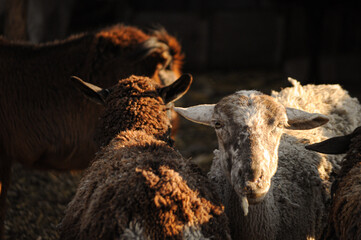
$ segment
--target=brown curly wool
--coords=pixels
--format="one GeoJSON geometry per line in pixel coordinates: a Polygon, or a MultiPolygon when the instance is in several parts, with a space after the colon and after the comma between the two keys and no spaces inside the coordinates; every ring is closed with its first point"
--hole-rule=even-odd
{"type": "Polygon", "coordinates": [[[342,163],[342,167],[332,186],[332,203],[329,215],[328,226],[325,232],[325,239],[330,240],[338,239],[341,240],[356,240],[361,239],[361,183],[361,133],[353,138],[348,151],[342,163]]]}
{"type": "Polygon", "coordinates": [[[200,230],[204,237],[214,237],[214,239],[229,239],[228,232],[227,219],[223,211],[223,207],[217,195],[214,187],[200,170],[163,141],[158,140],[142,131],[126,131],[120,133],[105,147],[97,155],[81,182],[74,198],[69,204],[60,228],[61,239],[112,239],[125,237],[132,225],[141,226],[139,232],[143,239],[183,239],[189,228],[200,230]]]}
{"type": "Polygon", "coordinates": [[[107,107],[99,122],[99,127],[97,131],[96,138],[97,142],[99,142],[101,146],[107,145],[112,138],[120,131],[131,130],[144,130],[148,135],[153,135],[158,139],[168,142],[170,142],[169,134],[171,129],[171,124],[166,112],[166,108],[162,100],[157,93],[158,84],[145,77],[132,76],[130,77],[119,81],[118,84],[110,89],[111,93],[106,100],[107,107]]]}
{"type": "Polygon", "coordinates": [[[158,218],[160,219],[160,223],[165,236],[175,236],[182,232],[185,225],[186,224],[193,226],[199,224],[207,223],[214,215],[220,215],[224,210],[224,206],[216,206],[206,199],[202,198],[199,198],[199,193],[191,189],[179,174],[179,173],[163,165],[158,168],[159,175],[155,174],[153,169],[144,169],[136,168],[136,172],[140,172],[144,177],[150,189],[155,191],[153,199],[155,206],[159,209],[158,218]]]}
{"type": "Polygon", "coordinates": [[[98,139],[104,147],[97,154],[91,165],[87,170],[79,185],[75,196],[68,206],[60,227],[60,237],[65,240],[114,239],[200,239],[206,238],[223,239],[229,239],[228,221],[214,185],[198,167],[182,157],[180,153],[173,148],[169,140],[170,126],[162,96],[178,96],[186,91],[180,90],[179,83],[184,84],[186,77],[182,76],[175,84],[165,88],[160,88],[148,78],[132,76],[119,82],[116,86],[110,89],[110,93],[105,100],[106,108],[102,117],[98,131],[98,139]]]}

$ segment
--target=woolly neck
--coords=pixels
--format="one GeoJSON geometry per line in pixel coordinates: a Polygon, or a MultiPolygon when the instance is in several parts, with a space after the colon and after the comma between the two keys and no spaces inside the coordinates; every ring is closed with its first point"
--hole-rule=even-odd
{"type": "Polygon", "coordinates": [[[152,145],[155,146],[159,146],[170,147],[167,143],[161,140],[157,139],[153,136],[146,133],[145,131],[141,130],[125,130],[127,131],[122,131],[117,134],[116,137],[110,142],[117,142],[121,148],[127,148],[136,146],[137,147],[148,147],[152,145]]]}
{"type": "MultiPolygon", "coordinates": [[[[226,213],[230,220],[230,226],[232,233],[232,237],[235,239],[270,239],[268,240],[276,239],[278,226],[280,220],[278,208],[276,205],[273,193],[273,182],[267,194],[261,203],[249,205],[249,211],[247,216],[245,216],[241,206],[242,204],[239,197],[223,173],[221,173],[216,176],[218,183],[222,185],[223,193],[220,195],[225,206],[226,213]],[[265,236],[259,234],[261,234],[268,234],[265,236]],[[255,223],[258,226],[255,228],[255,223]],[[267,231],[263,230],[267,228],[267,231]]],[[[219,163],[225,160],[219,159],[219,155],[216,150],[215,153],[214,162],[211,168],[218,168],[218,171],[221,170],[219,163]]]]}
{"type": "Polygon", "coordinates": [[[227,216],[231,219],[236,219],[236,221],[230,221],[231,226],[232,236],[235,239],[269,239],[267,240],[277,239],[277,231],[280,219],[278,210],[276,206],[272,190],[271,188],[264,200],[260,203],[253,205],[249,205],[249,211],[247,216],[244,216],[243,211],[241,206],[241,202],[238,196],[229,183],[226,188],[226,192],[229,192],[225,196],[224,202],[227,216]],[[258,224],[256,228],[254,224],[258,224]],[[267,231],[263,230],[267,228],[267,231]]]}

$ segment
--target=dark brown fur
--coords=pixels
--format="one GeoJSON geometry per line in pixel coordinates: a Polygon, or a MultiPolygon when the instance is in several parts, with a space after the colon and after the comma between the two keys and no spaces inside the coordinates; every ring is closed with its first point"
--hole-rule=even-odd
{"type": "Polygon", "coordinates": [[[199,169],[199,168],[181,156],[179,152],[172,148],[167,141],[169,137],[169,122],[163,100],[157,95],[156,86],[143,78],[131,77],[131,78],[120,81],[106,101],[106,110],[101,121],[103,134],[99,138],[102,144],[111,142],[98,153],[92,164],[87,170],[79,186],[75,196],[68,206],[63,220],[60,226],[61,239],[113,239],[121,237],[131,225],[136,223],[140,225],[142,230],[142,237],[153,239],[182,239],[185,228],[198,228],[206,238],[214,235],[214,239],[227,239],[229,233],[227,220],[219,198],[216,193],[215,187],[199,169]]]}
{"type": "Polygon", "coordinates": [[[348,151],[342,163],[342,167],[335,181],[332,186],[332,205],[330,209],[328,226],[325,232],[325,239],[330,240],[334,240],[338,239],[343,240],[356,240],[361,239],[361,163],[361,134],[354,136],[353,138],[348,151]]]}
{"type": "MultiPolygon", "coordinates": [[[[155,38],[151,42],[153,36],[145,33],[134,27],[117,25],[94,33],[86,33],[72,36],[65,40],[37,45],[22,43],[10,42],[0,36],[0,70],[1,74],[0,89],[0,180],[2,191],[0,197],[0,214],[3,214],[7,190],[9,183],[9,175],[12,162],[17,161],[31,167],[62,170],[85,168],[98,148],[97,144],[93,141],[95,125],[102,109],[84,98],[74,87],[69,79],[71,75],[76,75],[103,87],[108,87],[114,84],[119,79],[135,74],[152,77],[159,84],[175,80],[181,69],[166,66],[176,58],[178,63],[182,57],[178,47],[173,53],[170,47],[155,38]],[[171,79],[161,79],[162,72],[166,72],[171,79]]],[[[174,45],[175,39],[168,35],[174,45]]],[[[3,215],[0,215],[1,227],[3,215]]]]}
{"type": "Polygon", "coordinates": [[[132,76],[130,78],[121,80],[116,86],[110,89],[111,93],[106,100],[107,107],[99,122],[99,129],[97,130],[96,139],[102,146],[107,145],[110,141],[119,131],[132,130],[144,130],[147,134],[156,136],[157,138],[167,142],[170,142],[169,135],[171,126],[168,118],[161,113],[165,112],[166,108],[164,104],[160,104],[162,101],[157,92],[157,88],[160,85],[155,82],[151,84],[147,78],[132,76]]]}
{"type": "Polygon", "coordinates": [[[181,157],[181,155],[162,141],[157,140],[152,136],[146,134],[142,131],[127,131],[120,134],[106,147],[100,152],[92,165],[87,171],[78,188],[77,194],[69,205],[61,225],[61,239],[114,239],[122,234],[130,222],[135,221],[142,224],[144,234],[152,239],[182,239],[183,226],[200,226],[206,237],[215,236],[215,239],[226,239],[227,221],[223,212],[223,207],[219,199],[215,194],[215,189],[197,167],[181,157]]]}

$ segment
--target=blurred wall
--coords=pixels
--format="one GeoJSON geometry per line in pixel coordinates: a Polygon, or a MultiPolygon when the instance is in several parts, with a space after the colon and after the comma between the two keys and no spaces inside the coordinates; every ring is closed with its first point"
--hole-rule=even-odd
{"type": "MultiPolygon", "coordinates": [[[[320,0],[317,5],[310,1],[291,0],[287,1],[277,0],[195,0],[173,1],[161,0],[157,1],[137,0],[53,0],[51,5],[48,0],[19,0],[28,2],[27,21],[29,39],[35,42],[48,41],[57,38],[63,38],[72,33],[95,29],[119,22],[139,26],[144,28],[158,26],[163,26],[172,34],[176,35],[181,42],[186,55],[185,71],[232,70],[242,71],[246,69],[273,69],[282,71],[285,75],[295,77],[303,82],[330,83],[336,82],[355,83],[361,82],[361,23],[360,4],[355,1],[326,1],[320,0]]],[[[0,4],[5,1],[12,0],[0,0],[0,4]]]]}

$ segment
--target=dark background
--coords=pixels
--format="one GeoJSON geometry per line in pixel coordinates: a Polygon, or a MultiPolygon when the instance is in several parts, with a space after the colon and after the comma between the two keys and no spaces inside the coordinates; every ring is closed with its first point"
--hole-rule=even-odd
{"type": "Polygon", "coordinates": [[[7,33],[6,28],[12,20],[22,14],[28,25],[22,36],[36,42],[48,41],[58,38],[64,38],[70,34],[99,28],[120,22],[144,28],[158,26],[163,26],[170,33],[178,37],[186,54],[184,72],[227,71],[270,70],[279,72],[284,76],[291,76],[305,83],[339,83],[349,86],[352,91],[359,87],[361,76],[361,21],[360,4],[356,1],[349,1],[245,0],[186,0],[182,1],[112,0],[0,0],[1,22],[1,31],[7,33]],[[20,4],[25,10],[15,9],[20,4]]]}

